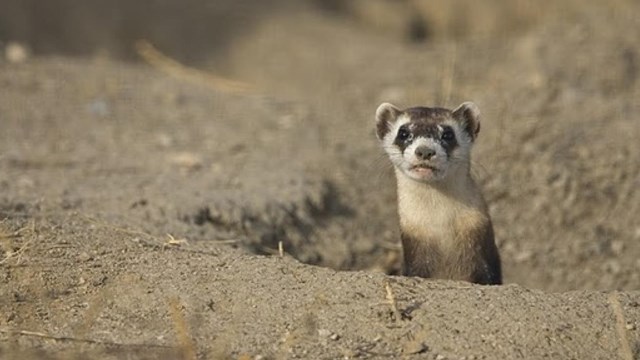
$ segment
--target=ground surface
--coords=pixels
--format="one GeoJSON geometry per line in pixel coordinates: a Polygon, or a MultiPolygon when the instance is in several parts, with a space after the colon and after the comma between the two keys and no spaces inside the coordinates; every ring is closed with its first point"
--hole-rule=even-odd
{"type": "MultiPolygon", "coordinates": [[[[474,2],[370,1],[296,3],[273,1],[267,13],[250,5],[210,7],[212,48],[195,53],[175,31],[173,38],[125,25],[138,22],[141,10],[119,20],[132,38],[145,38],[192,68],[180,68],[153,54],[142,61],[132,47],[98,33],[70,32],[66,43],[53,24],[32,20],[33,32],[20,31],[16,18],[29,16],[17,3],[3,2],[0,38],[30,44],[36,56],[0,61],[0,358],[167,358],[424,358],[431,359],[640,358],[640,119],[640,47],[640,8],[632,1],[588,2],[544,10],[527,1],[495,2],[494,11],[475,18],[474,2]],[[465,100],[474,100],[483,112],[482,128],[474,153],[474,171],[489,203],[502,256],[506,286],[494,287],[397,277],[399,258],[393,174],[375,140],[372,113],[383,100],[404,107],[419,104],[453,107],[465,100]],[[220,81],[213,73],[248,84],[247,88],[220,81]],[[243,26],[232,26],[234,16],[243,18],[243,26]],[[278,256],[278,242],[283,242],[284,257],[278,256]],[[225,37],[212,30],[226,28],[225,37]],[[35,36],[45,30],[57,35],[35,36]]],[[[101,18],[88,8],[65,14],[86,19],[101,18]]],[[[182,22],[170,23],[179,31],[198,10],[196,0],[182,22]]],[[[202,30],[187,34],[201,50],[206,39],[202,30]]],[[[167,6],[149,15],[152,23],[176,10],[167,6]]]]}

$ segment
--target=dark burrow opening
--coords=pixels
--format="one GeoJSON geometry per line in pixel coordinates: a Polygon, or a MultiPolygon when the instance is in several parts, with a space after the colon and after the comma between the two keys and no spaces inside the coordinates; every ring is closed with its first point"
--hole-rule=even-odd
{"type": "Polygon", "coordinates": [[[204,205],[180,216],[180,220],[205,232],[218,234],[217,238],[234,239],[239,240],[231,245],[259,255],[277,255],[281,245],[285,253],[304,263],[344,270],[374,269],[390,274],[399,274],[400,245],[392,241],[393,235],[392,230],[380,237],[380,225],[376,220],[361,213],[353,206],[345,202],[338,188],[332,181],[322,181],[320,196],[314,200],[312,196],[306,197],[299,202],[285,203],[271,202],[258,209],[240,205],[232,201],[219,204],[204,205]]]}

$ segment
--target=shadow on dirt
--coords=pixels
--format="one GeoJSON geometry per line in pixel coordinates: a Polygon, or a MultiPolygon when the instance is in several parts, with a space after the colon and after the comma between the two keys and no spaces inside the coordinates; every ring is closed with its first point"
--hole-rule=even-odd
{"type": "Polygon", "coordinates": [[[322,245],[318,243],[322,238],[321,233],[331,222],[342,219],[347,220],[355,215],[354,210],[342,200],[337,188],[332,182],[326,180],[322,183],[319,199],[315,200],[308,196],[299,203],[285,203],[271,202],[266,204],[264,209],[256,210],[230,202],[223,204],[204,206],[189,214],[182,215],[181,220],[187,223],[205,227],[209,226],[233,235],[233,237],[241,240],[241,245],[251,252],[261,255],[277,254],[281,241],[287,253],[304,262],[315,265],[323,265],[322,245]]]}

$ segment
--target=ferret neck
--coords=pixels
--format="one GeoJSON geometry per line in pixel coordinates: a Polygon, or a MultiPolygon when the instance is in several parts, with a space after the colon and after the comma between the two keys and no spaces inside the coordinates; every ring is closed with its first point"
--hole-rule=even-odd
{"type": "Polygon", "coordinates": [[[430,183],[423,183],[412,179],[403,174],[400,170],[395,169],[398,188],[398,196],[401,206],[404,200],[413,199],[424,201],[449,201],[458,203],[465,206],[475,207],[482,206],[483,201],[479,194],[479,190],[475,182],[468,171],[459,171],[461,173],[451,174],[445,179],[430,183]]]}

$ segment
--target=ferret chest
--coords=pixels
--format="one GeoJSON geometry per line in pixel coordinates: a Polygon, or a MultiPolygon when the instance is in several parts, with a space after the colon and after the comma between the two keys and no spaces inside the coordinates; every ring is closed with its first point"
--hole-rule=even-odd
{"type": "Polygon", "coordinates": [[[420,197],[400,199],[399,206],[400,224],[403,232],[411,234],[413,238],[436,243],[444,247],[450,246],[455,240],[457,231],[456,226],[457,223],[456,218],[462,214],[454,205],[439,201],[434,203],[433,199],[425,199],[420,197]]]}

